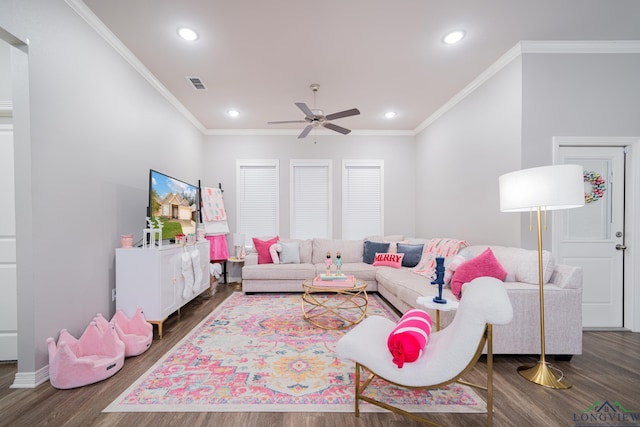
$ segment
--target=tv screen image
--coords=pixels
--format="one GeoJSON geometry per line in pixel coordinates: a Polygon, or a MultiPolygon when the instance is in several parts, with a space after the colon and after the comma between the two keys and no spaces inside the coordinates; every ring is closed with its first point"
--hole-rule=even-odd
{"type": "Polygon", "coordinates": [[[149,211],[151,218],[155,221],[156,216],[163,223],[162,236],[163,240],[173,240],[177,234],[195,234],[196,228],[196,217],[199,210],[198,201],[198,187],[153,170],[150,170],[149,187],[149,211]]]}

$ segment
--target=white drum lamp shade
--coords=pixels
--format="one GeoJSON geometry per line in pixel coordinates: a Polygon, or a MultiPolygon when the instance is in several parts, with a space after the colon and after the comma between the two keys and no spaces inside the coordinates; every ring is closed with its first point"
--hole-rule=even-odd
{"type": "Polygon", "coordinates": [[[521,170],[505,174],[499,177],[500,211],[507,212],[530,211],[539,208],[543,210],[551,210],[575,208],[584,206],[584,183],[582,165],[554,165],[521,170]]]}

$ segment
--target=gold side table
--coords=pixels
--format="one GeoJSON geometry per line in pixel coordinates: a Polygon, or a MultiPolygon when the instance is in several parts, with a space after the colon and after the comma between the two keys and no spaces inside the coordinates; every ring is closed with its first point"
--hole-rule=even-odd
{"type": "Polygon", "coordinates": [[[368,305],[367,282],[353,278],[353,286],[338,286],[334,284],[324,284],[313,279],[303,280],[302,311],[305,320],[318,327],[324,329],[336,330],[348,328],[362,321],[366,316],[368,305]],[[336,326],[331,323],[337,320],[342,321],[336,326]]]}
{"type": "MultiPolygon", "coordinates": [[[[237,258],[235,257],[231,257],[227,259],[227,262],[234,264],[238,264],[240,266],[240,270],[242,273],[242,268],[244,264],[245,260],[246,259],[237,258]]],[[[237,282],[236,281],[235,290],[240,291],[242,291],[242,274],[241,272],[240,280],[241,281],[237,282]]]]}

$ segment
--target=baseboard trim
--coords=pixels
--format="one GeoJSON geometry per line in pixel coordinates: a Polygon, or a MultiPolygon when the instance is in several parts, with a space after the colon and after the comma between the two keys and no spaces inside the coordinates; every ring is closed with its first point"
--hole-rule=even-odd
{"type": "Polygon", "coordinates": [[[43,383],[49,380],[49,375],[48,364],[42,368],[34,372],[19,372],[15,374],[14,382],[9,388],[34,388],[43,383]]]}

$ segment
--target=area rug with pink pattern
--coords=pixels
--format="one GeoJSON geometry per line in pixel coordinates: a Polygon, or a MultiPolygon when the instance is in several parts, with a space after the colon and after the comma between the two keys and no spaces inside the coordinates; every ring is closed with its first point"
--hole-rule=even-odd
{"type": "MultiPolygon", "coordinates": [[[[354,362],[338,359],[335,349],[336,341],[349,330],[328,330],[317,328],[303,319],[301,308],[301,294],[274,294],[248,295],[234,293],[218,307],[103,411],[106,412],[352,412],[354,408],[354,362]]],[[[413,412],[486,412],[486,403],[469,387],[457,384],[430,391],[402,389],[380,381],[367,389],[371,396],[413,412]]],[[[381,315],[394,319],[398,318],[379,297],[370,295],[367,315],[381,315]]],[[[373,405],[361,403],[361,411],[383,411],[373,405]]],[[[317,298],[329,298],[323,295],[317,298]]]]}

